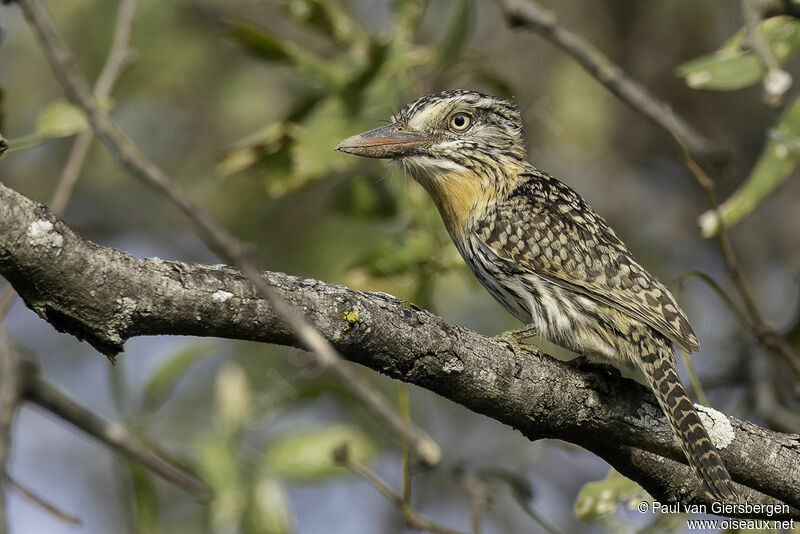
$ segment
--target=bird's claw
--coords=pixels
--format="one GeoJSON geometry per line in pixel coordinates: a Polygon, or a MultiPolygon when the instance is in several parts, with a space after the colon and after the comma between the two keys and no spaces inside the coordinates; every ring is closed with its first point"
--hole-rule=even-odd
{"type": "Polygon", "coordinates": [[[537,332],[533,326],[529,325],[522,328],[506,331],[492,337],[493,340],[507,344],[518,358],[523,352],[529,352],[528,347],[532,344],[524,343],[524,340],[537,335],[537,332]]]}

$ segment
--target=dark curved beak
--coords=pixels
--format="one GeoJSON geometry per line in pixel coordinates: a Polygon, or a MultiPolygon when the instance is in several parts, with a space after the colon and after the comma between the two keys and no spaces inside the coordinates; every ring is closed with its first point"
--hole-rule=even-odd
{"type": "Polygon", "coordinates": [[[430,142],[430,136],[406,130],[397,123],[392,123],[343,140],[336,145],[335,150],[359,156],[375,158],[397,158],[417,153],[419,148],[430,142]]]}

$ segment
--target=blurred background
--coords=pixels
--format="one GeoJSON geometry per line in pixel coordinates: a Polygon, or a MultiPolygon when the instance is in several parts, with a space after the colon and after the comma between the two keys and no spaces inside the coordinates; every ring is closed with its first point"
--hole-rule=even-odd
{"type": "MultiPolygon", "coordinates": [[[[476,283],[457,255],[430,200],[398,168],[333,152],[337,140],[376,126],[411,99],[443,89],[469,88],[514,99],[524,114],[531,162],[578,190],[611,224],[644,266],[673,289],[704,347],[692,360],[712,406],[780,431],[798,431],[796,380],[787,365],[738,324],[734,313],[707,283],[686,273],[704,272],[738,303],[715,240],[702,238],[697,217],[710,207],[671,137],[621,103],[562,52],[533,33],[508,29],[498,3],[473,0],[178,0],[138,0],[131,44],[136,54],[106,104],[131,138],[233,233],[258,245],[260,267],[363,289],[385,291],[429,309],[450,321],[489,335],[520,326],[476,283]]],[[[355,453],[399,493],[403,476],[401,445],[342,388],[293,349],[213,339],[136,338],[114,366],[88,345],[56,332],[17,300],[5,320],[10,333],[25,355],[39,363],[45,376],[76,400],[131,428],[144,439],[193,465],[217,492],[214,502],[197,502],[42,411],[26,405],[17,416],[9,471],[12,476],[83,521],[79,527],[66,525],[14,492],[9,495],[11,532],[84,533],[131,532],[355,533],[406,532],[400,512],[363,480],[330,464],[330,448],[345,436],[354,443],[355,453]]],[[[743,42],[737,1],[553,0],[546,2],[568,26],[585,37],[731,155],[730,164],[714,175],[722,201],[732,196],[755,209],[732,220],[731,237],[765,320],[800,346],[798,274],[800,270],[800,182],[791,179],[798,154],[800,117],[792,90],[780,107],[764,104],[760,67],[743,42]]],[[[413,470],[412,505],[441,524],[469,532],[471,513],[482,512],[482,532],[544,532],[543,521],[558,532],[682,532],[686,518],[646,516],[624,505],[642,499],[636,488],[615,479],[602,459],[560,442],[530,442],[515,431],[424,390],[408,386],[411,418],[441,445],[445,458],[434,471],[413,470]],[[602,509],[580,498],[612,488],[612,504],[602,509]]],[[[14,4],[0,7],[0,129],[12,145],[0,166],[0,181],[40,202],[49,199],[82,120],[66,102],[29,27],[14,4]]],[[[118,167],[100,143],[94,143],[63,219],[87,239],[143,257],[217,263],[178,212],[118,167]]],[[[47,2],[55,23],[91,81],[100,73],[113,35],[117,1],[47,2]]],[[[782,17],[762,24],[771,48],[797,80],[800,25],[782,17]]],[[[357,369],[395,402],[399,384],[364,369],[357,369]]]]}

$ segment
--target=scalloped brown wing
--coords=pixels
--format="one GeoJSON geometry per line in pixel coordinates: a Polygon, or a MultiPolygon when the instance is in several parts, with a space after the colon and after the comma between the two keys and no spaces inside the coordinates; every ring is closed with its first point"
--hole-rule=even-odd
{"type": "Polygon", "coordinates": [[[572,189],[544,173],[537,172],[530,175],[492,212],[480,218],[474,229],[476,236],[497,255],[523,269],[528,269],[562,287],[585,295],[601,303],[613,307],[650,326],[689,352],[699,349],[697,339],[685,315],[667,289],[637,262],[606,222],[572,189]]]}

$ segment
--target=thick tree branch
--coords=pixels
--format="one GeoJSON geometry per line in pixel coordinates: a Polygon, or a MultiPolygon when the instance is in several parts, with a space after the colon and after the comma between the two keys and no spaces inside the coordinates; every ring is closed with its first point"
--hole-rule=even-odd
{"type": "MultiPolygon", "coordinates": [[[[708,503],[703,497],[654,398],[646,388],[627,380],[590,370],[581,370],[537,352],[522,360],[503,344],[445,322],[435,315],[383,294],[366,292],[278,273],[265,273],[264,278],[348,359],[403,381],[416,384],[517,429],[531,439],[556,438],[575,443],[598,454],[623,473],[642,484],[657,500],[708,503]]],[[[299,346],[297,336],[240,272],[230,268],[165,261],[157,258],[142,259],[83,240],[42,206],[0,184],[0,273],[10,281],[29,307],[55,327],[83,339],[108,356],[118,354],[128,338],[141,335],[196,335],[240,339],[299,346]]],[[[800,436],[776,433],[733,418],[728,418],[736,439],[719,451],[735,481],[747,487],[741,490],[749,503],[776,502],[766,494],[795,507],[784,515],[800,518],[800,436]]]]}

